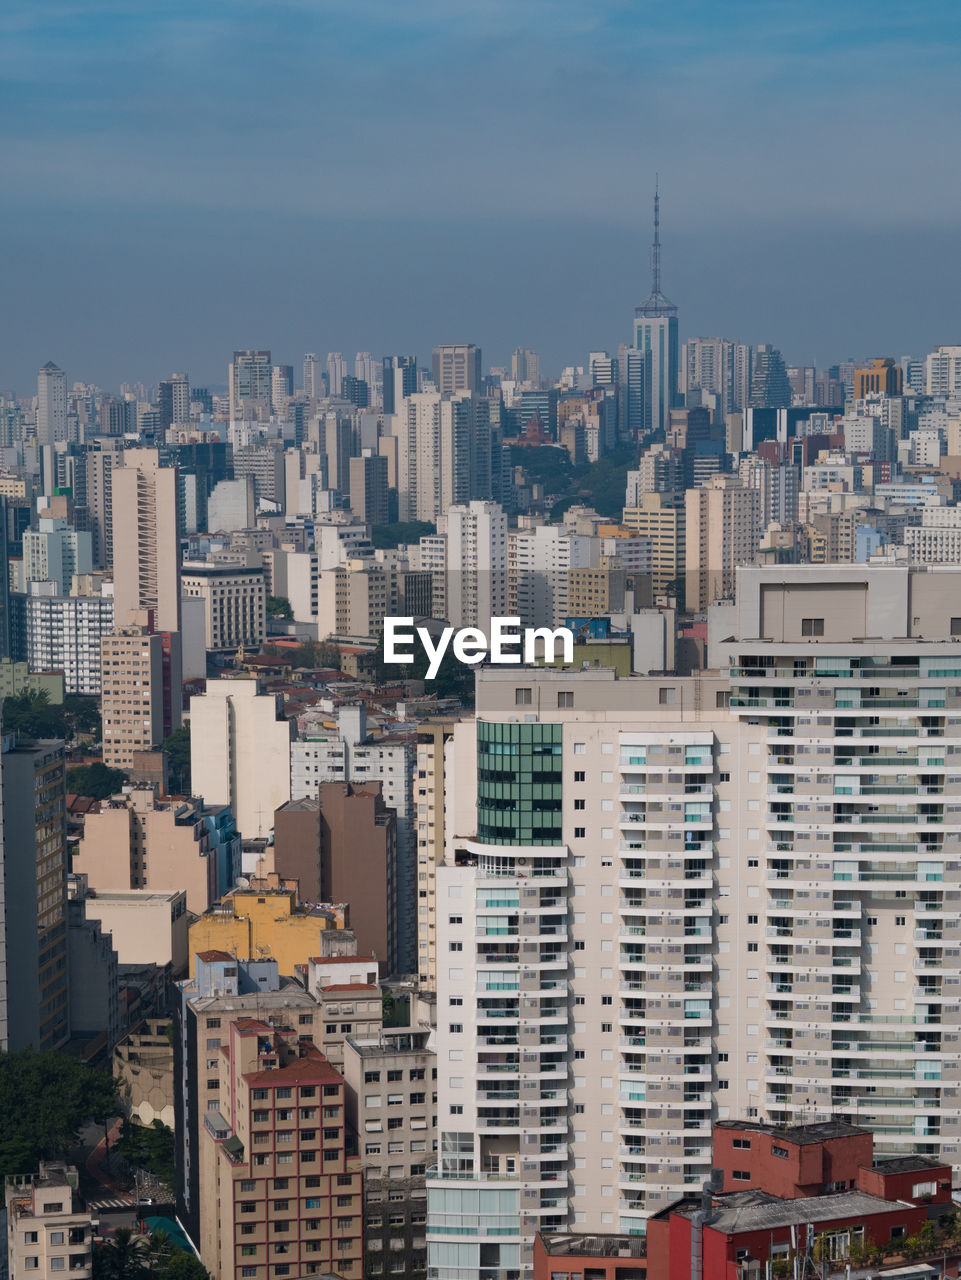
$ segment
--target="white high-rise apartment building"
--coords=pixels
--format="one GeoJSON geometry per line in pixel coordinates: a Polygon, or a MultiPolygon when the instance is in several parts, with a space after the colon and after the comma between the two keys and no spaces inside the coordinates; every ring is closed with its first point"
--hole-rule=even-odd
{"type": "Polygon", "coordinates": [[[520,616],[524,626],[560,626],[569,615],[569,576],[572,569],[600,567],[600,540],[589,535],[575,534],[563,526],[541,525],[532,528],[509,533],[509,599],[512,615],[520,616]]]}
{"type": "Polygon", "coordinates": [[[17,650],[26,658],[31,671],[63,671],[65,693],[96,695],[101,694],[101,641],[114,630],[114,602],[111,594],[66,596],[54,594],[52,583],[32,585],[28,594],[15,598],[15,606],[12,610],[12,623],[18,634],[17,650]]]}
{"type": "Polygon", "coordinates": [[[711,611],[710,670],[692,678],[490,667],[478,673],[476,718],[455,725],[445,753],[446,847],[435,877],[439,1168],[429,1176],[428,1263],[436,1280],[529,1274],[531,1241],[536,1231],[643,1232],[646,1217],[705,1181],[711,1166],[711,1127],[716,1120],[742,1117],[787,1124],[834,1115],[873,1129],[879,1154],[922,1152],[961,1167],[961,976],[961,617],[957,617],[961,570],[855,566],[747,568],[738,575],[738,602],[711,611]]]}
{"type": "Polygon", "coordinates": [[[329,396],[334,397],[341,396],[343,380],[347,372],[346,362],[341,352],[332,352],[327,354],[326,363],[329,387],[329,396]]]}
{"type": "Polygon", "coordinates": [[[87,531],[76,531],[64,518],[40,516],[37,529],[24,530],[22,563],[23,589],[31,581],[55,583],[57,594],[65,595],[70,589],[74,574],[89,574],[93,569],[92,548],[92,534],[87,531]]]}
{"type": "Polygon", "coordinates": [[[466,505],[456,505],[449,508],[445,516],[447,565],[445,618],[455,627],[477,626],[488,635],[491,617],[508,615],[508,576],[507,569],[508,519],[502,508],[495,502],[473,501],[466,505]]]}
{"type": "Polygon", "coordinates": [[[234,352],[228,371],[229,403],[230,422],[247,420],[265,414],[269,418],[272,395],[272,365],[271,352],[267,350],[244,349],[234,352]]]}
{"type": "Polygon", "coordinates": [[[280,714],[279,698],[262,692],[258,680],[246,678],[208,679],[204,695],[195,695],[190,702],[190,740],[192,788],[210,804],[230,804],[240,835],[245,839],[266,838],[272,829],[274,810],[290,800],[290,725],[280,714]]]}
{"type": "Polygon", "coordinates": [[[747,408],[752,372],[753,347],[723,338],[691,338],[683,345],[681,365],[682,392],[701,389],[718,397],[718,407],[722,415],[747,408]]]}
{"type": "Polygon", "coordinates": [[[492,490],[490,404],[486,398],[468,391],[449,396],[429,392],[412,394],[402,401],[398,412],[392,417],[392,433],[397,437],[399,514],[402,521],[417,520],[436,522],[451,505],[490,498],[492,490]]]}
{"type": "Polygon", "coordinates": [[[52,362],[48,362],[39,370],[38,379],[37,410],[36,419],[38,445],[48,445],[67,440],[67,394],[65,373],[52,362]]]}
{"type": "Polygon", "coordinates": [[[930,395],[961,395],[961,346],[942,345],[926,356],[925,364],[925,394],[930,395]]]}
{"type": "Polygon", "coordinates": [[[308,398],[321,398],[324,393],[322,378],[322,366],[319,356],[315,353],[306,353],[303,362],[303,388],[308,398]]]}
{"type": "Polygon", "coordinates": [[[367,383],[372,399],[374,394],[375,376],[375,364],[372,354],[366,351],[356,352],[354,366],[355,376],[367,383]]]}

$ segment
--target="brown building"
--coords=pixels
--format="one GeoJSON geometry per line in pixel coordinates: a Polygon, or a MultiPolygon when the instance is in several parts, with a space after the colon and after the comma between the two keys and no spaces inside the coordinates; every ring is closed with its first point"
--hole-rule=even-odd
{"type": "Polygon", "coordinates": [[[158,749],[164,739],[164,707],[163,642],[161,634],[149,632],[146,626],[127,626],[103,638],[101,644],[101,704],[103,727],[103,761],[107,766],[128,769],[134,766],[135,756],[158,749]]]}
{"type": "Polygon", "coordinates": [[[362,1273],[363,1209],[360,1157],[348,1154],[344,1080],[311,1042],[252,1017],[231,1023],[217,1057],[219,1070],[218,1107],[206,1111],[201,1139],[215,1157],[202,1163],[200,1237],[202,1262],[220,1280],[238,1280],[242,1277],[303,1277],[333,1273],[346,1279],[362,1273]]]}
{"type": "Polygon", "coordinates": [[[289,802],[274,812],[274,869],[283,881],[297,880],[302,901],[349,902],[350,922],[360,954],[375,954],[384,973],[397,971],[396,814],[384,804],[381,783],[324,782],[319,785],[318,797],[289,802]]]}
{"type": "Polygon", "coordinates": [[[862,399],[872,394],[881,394],[891,396],[898,396],[902,394],[903,386],[903,373],[901,368],[897,366],[891,357],[885,358],[874,358],[870,367],[856,369],[854,373],[854,399],[862,399]]]}

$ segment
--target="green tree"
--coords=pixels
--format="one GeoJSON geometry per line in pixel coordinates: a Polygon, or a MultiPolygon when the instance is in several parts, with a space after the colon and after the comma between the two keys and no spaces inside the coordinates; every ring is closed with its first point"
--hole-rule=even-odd
{"type": "Polygon", "coordinates": [[[42,1052],[30,1048],[0,1055],[0,1175],[34,1172],[40,1160],[63,1155],[75,1144],[80,1128],[88,1122],[117,1114],[119,1107],[116,1084],[112,1077],[88,1067],[59,1052],[42,1052]]]}
{"type": "Polygon", "coordinates": [[[175,1181],[175,1140],[173,1131],[163,1124],[159,1119],[155,1119],[150,1126],[142,1126],[125,1119],[120,1138],[115,1147],[128,1163],[151,1174],[173,1189],[175,1181]]]}
{"type": "Polygon", "coordinates": [[[50,703],[49,696],[45,690],[27,690],[20,694],[5,698],[3,702],[2,721],[4,730],[16,732],[26,738],[36,739],[66,737],[69,731],[63,706],[50,703]]]}
{"type": "Polygon", "coordinates": [[[421,537],[436,533],[436,527],[432,522],[418,521],[398,522],[382,525],[373,525],[371,529],[371,542],[374,547],[380,549],[393,549],[403,543],[417,543],[421,537]]]}
{"type": "Polygon", "coordinates": [[[138,1280],[149,1275],[146,1264],[147,1242],[145,1237],[137,1235],[129,1228],[119,1228],[95,1251],[93,1273],[96,1280],[138,1280]]]}
{"type": "Polygon", "coordinates": [[[292,607],[289,600],[285,597],[275,596],[267,596],[265,606],[267,616],[287,621],[293,621],[294,617],[292,607]]]}
{"type": "Polygon", "coordinates": [[[95,761],[89,765],[81,766],[68,770],[66,774],[66,791],[98,800],[103,800],[118,793],[129,780],[128,775],[120,769],[108,767],[100,761],[95,761]]]}
{"type": "Polygon", "coordinates": [[[191,786],[190,767],[190,732],[188,726],[183,725],[163,741],[163,750],[168,753],[169,787],[171,793],[189,795],[191,786]]]}
{"type": "Polygon", "coordinates": [[[98,698],[75,694],[69,694],[64,697],[63,709],[74,735],[89,734],[96,740],[101,739],[102,727],[98,698]]]}
{"type": "Polygon", "coordinates": [[[174,1253],[164,1265],[160,1275],[162,1280],[211,1280],[209,1272],[194,1255],[185,1251],[179,1251],[174,1253]]]}

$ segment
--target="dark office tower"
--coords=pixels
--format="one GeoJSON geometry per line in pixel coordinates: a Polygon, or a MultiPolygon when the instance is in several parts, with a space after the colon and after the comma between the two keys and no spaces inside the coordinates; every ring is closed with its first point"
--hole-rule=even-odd
{"type": "Polygon", "coordinates": [[[366,381],[353,375],[344,375],[341,385],[341,398],[350,402],[359,408],[366,408],[369,404],[369,387],[366,381]]]}
{"type": "Polygon", "coordinates": [[[197,387],[192,389],[191,396],[192,402],[197,403],[201,411],[209,414],[213,412],[213,399],[210,392],[207,388],[197,387]]]}
{"type": "Polygon", "coordinates": [[[245,349],[235,351],[228,370],[229,408],[231,422],[241,420],[248,415],[252,417],[270,412],[272,393],[272,362],[270,349],[245,349]]]}
{"type": "Polygon", "coordinates": [[[756,347],[749,403],[749,407],[758,408],[786,408],[791,406],[791,389],[784,361],[779,350],[767,344],[762,344],[756,347]]]}
{"type": "Polygon", "coordinates": [[[221,480],[233,480],[233,450],[229,443],[221,441],[205,441],[179,445],[171,448],[164,454],[165,465],[177,465],[179,472],[179,524],[181,533],[185,532],[193,522],[187,519],[188,495],[192,495],[197,528],[207,530],[207,503],[210,495],[221,480]]]}
{"type": "Polygon", "coordinates": [[[174,425],[190,424],[191,397],[187,373],[176,373],[159,383],[158,396],[159,426],[162,432],[174,425]]]}
{"type": "Polygon", "coordinates": [[[115,436],[122,436],[127,432],[136,430],[136,402],[105,394],[100,401],[98,417],[100,435],[115,436]]]}
{"type": "Polygon", "coordinates": [[[385,414],[393,414],[399,411],[400,401],[417,392],[417,365],[416,358],[412,356],[388,356],[383,359],[383,410],[385,414]]]}
{"type": "Polygon", "coordinates": [[[453,394],[463,391],[481,391],[481,349],[473,344],[449,344],[436,347],[433,352],[432,370],[435,388],[443,394],[453,394]]]}
{"type": "Polygon", "coordinates": [[[3,738],[0,771],[2,782],[2,811],[0,847],[0,1051],[12,1051],[31,1046],[42,1051],[60,1047],[69,1037],[67,950],[67,861],[63,742],[54,740],[20,741],[13,735],[3,738]]]}

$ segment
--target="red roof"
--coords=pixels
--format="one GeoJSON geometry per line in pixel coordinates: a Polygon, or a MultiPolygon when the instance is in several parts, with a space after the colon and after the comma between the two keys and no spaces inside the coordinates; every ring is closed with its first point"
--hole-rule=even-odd
{"type": "Polygon", "coordinates": [[[236,958],[225,951],[213,949],[197,953],[197,958],[206,963],[210,963],[227,961],[228,962],[232,961],[236,958]]]}
{"type": "Polygon", "coordinates": [[[343,1084],[343,1078],[330,1064],[326,1058],[318,1056],[299,1059],[283,1067],[246,1074],[244,1078],[249,1085],[257,1087],[267,1086],[282,1087],[303,1083],[307,1084],[321,1082],[343,1084]]]}

